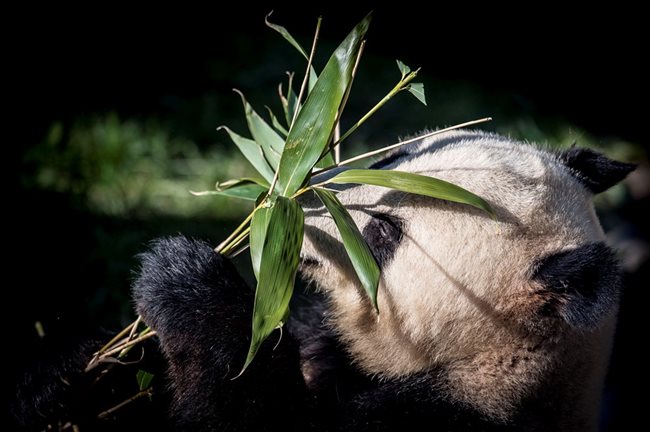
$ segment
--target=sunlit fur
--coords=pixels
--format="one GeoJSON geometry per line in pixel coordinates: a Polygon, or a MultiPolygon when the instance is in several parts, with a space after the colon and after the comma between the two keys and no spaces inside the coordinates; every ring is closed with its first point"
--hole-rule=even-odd
{"type": "Polygon", "coordinates": [[[319,262],[302,270],[327,293],[332,304],[329,321],[359,366],[368,373],[387,378],[403,377],[430,369],[443,370],[440,389],[462,404],[469,405],[498,422],[531,417],[531,424],[542,424],[562,430],[595,430],[597,413],[615,321],[617,297],[601,299],[608,306],[595,325],[576,326],[540,312],[547,300],[546,289],[531,277],[536,262],[546,256],[606,239],[593,209],[592,194],[554,154],[492,134],[462,131],[439,135],[407,147],[406,153],[385,168],[431,176],[455,183],[484,198],[496,212],[496,219],[473,207],[371,186],[340,187],[339,197],[362,230],[374,212],[392,214],[404,221],[402,239],[392,260],[384,267],[378,295],[379,315],[373,310],[344,251],[332,219],[313,198],[305,197],[307,230],[303,250],[304,258],[319,262]]]}

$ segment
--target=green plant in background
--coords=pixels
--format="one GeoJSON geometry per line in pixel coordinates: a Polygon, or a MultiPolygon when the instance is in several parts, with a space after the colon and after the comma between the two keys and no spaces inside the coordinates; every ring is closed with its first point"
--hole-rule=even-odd
{"type": "MultiPolygon", "coordinates": [[[[319,181],[316,175],[389,150],[426,137],[489,120],[480,119],[433,132],[342,161],[337,150],[339,145],[395,95],[403,91],[411,92],[420,102],[426,104],[423,84],[412,82],[418,73],[397,60],[401,76],[394,88],[343,134],[339,133],[341,119],[364,47],[364,38],[370,23],[370,14],[356,26],[334,52],[318,76],[312,64],[321,22],[319,18],[309,56],[286,29],[266,20],[267,24],[287,39],[307,60],[307,68],[298,95],[293,90],[291,73],[285,94],[280,86],[280,97],[284,113],[284,125],[269,108],[270,123],[263,119],[240,93],[251,138],[243,137],[225,126],[221,127],[257,172],[257,176],[240,178],[217,183],[215,190],[193,193],[197,195],[222,195],[255,201],[255,208],[215,251],[232,257],[249,247],[254,274],[257,280],[251,342],[242,373],[254,358],[262,342],[276,329],[281,327],[288,317],[304,232],[304,213],[296,198],[306,193],[314,193],[322,202],[337,225],[344,247],[362,284],[378,314],[377,295],[380,273],[379,267],[352,218],[328,185],[347,183],[374,185],[470,205],[494,215],[492,209],[483,199],[460,187],[435,178],[404,172],[386,170],[354,169],[343,171],[326,180],[319,181]]],[[[137,334],[138,320],[96,354],[88,368],[93,367],[109,355],[117,353],[122,358],[135,343],[156,333],[147,328],[137,334]]]]}
{"type": "Polygon", "coordinates": [[[143,122],[122,119],[114,112],[99,118],[75,121],[68,130],[59,122],[52,125],[44,141],[30,151],[26,156],[26,162],[35,165],[36,172],[24,176],[23,181],[27,187],[52,190],[61,193],[68,193],[79,200],[79,204],[99,214],[117,217],[133,217],[144,219],[162,215],[197,218],[218,216],[223,219],[241,219],[243,210],[235,206],[221,205],[228,199],[210,200],[188,199],[188,190],[209,179],[225,178],[245,175],[247,167],[234,152],[227,152],[215,147],[202,151],[196,143],[186,138],[175,136],[165,129],[159,121],[151,120],[143,122]]]}

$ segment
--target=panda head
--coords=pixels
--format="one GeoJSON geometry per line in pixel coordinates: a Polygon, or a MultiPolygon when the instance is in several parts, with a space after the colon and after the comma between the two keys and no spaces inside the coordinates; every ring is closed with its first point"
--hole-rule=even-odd
{"type": "Polygon", "coordinates": [[[463,187],[487,200],[498,215],[496,221],[473,207],[367,185],[339,187],[338,198],[346,206],[369,245],[382,270],[378,296],[379,315],[374,311],[344,250],[334,222],[316,198],[305,197],[306,221],[302,272],[326,292],[331,303],[330,321],[359,367],[372,374],[396,378],[441,367],[446,370],[450,385],[457,387],[464,400],[485,405],[484,412],[498,414],[546,377],[558,362],[579,362],[579,356],[606,350],[617,306],[619,276],[613,252],[607,245],[592,204],[593,195],[619,182],[633,169],[632,165],[615,162],[589,150],[575,148],[558,155],[490,133],[461,131],[439,135],[403,148],[373,166],[436,177],[463,187]],[[503,391],[512,401],[488,402],[480,392],[496,388],[490,377],[507,387],[503,391]]]}

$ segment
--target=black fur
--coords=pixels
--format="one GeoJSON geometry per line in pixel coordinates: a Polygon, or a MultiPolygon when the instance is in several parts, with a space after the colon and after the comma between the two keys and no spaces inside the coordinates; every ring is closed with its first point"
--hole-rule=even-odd
{"type": "Polygon", "coordinates": [[[230,262],[214,252],[207,243],[179,237],[158,240],[152,246],[152,251],[142,255],[142,267],[133,289],[138,311],[146,322],[157,331],[162,349],[169,363],[168,375],[173,393],[172,417],[181,430],[275,430],[286,423],[285,417],[301,416],[307,399],[304,386],[300,375],[297,346],[290,337],[285,337],[277,349],[272,351],[272,343],[265,344],[255,361],[243,376],[233,380],[243,365],[250,338],[253,301],[253,292],[243,281],[230,262]]]}
{"type": "Polygon", "coordinates": [[[636,168],[636,165],[612,160],[601,154],[590,149],[582,148],[572,148],[561,153],[560,158],[566,166],[570,168],[577,177],[589,190],[595,194],[603,192],[616,184],[622,180],[631,172],[636,168]]]}
{"type": "Polygon", "coordinates": [[[408,153],[404,151],[395,151],[384,158],[377,161],[370,165],[369,169],[381,169],[391,164],[404,156],[406,156],[408,153]]]}
{"type": "MultiPolygon", "coordinates": [[[[16,398],[11,408],[16,429],[32,431],[55,430],[72,430],[72,425],[82,430],[90,430],[98,432],[120,430],[142,430],[151,429],[163,432],[169,430],[164,417],[159,415],[160,411],[170,405],[164,390],[162,373],[156,372],[162,369],[162,358],[157,353],[155,343],[148,341],[144,343],[144,352],[138,348],[122,360],[126,363],[105,368],[97,368],[89,372],[83,372],[94,352],[102,346],[114,333],[101,332],[96,338],[85,339],[81,344],[48,335],[43,340],[44,350],[52,354],[43,356],[31,366],[16,388],[16,398]],[[126,405],[113,415],[100,416],[100,414],[134,396],[139,390],[135,377],[139,369],[154,372],[155,392],[151,400],[142,397],[126,405]],[[75,348],[65,347],[73,343],[75,348]]],[[[8,430],[15,430],[10,426],[8,430]]]]}
{"type": "Polygon", "coordinates": [[[403,236],[403,222],[399,219],[393,216],[386,214],[374,213],[370,221],[364,228],[362,234],[375,258],[380,268],[382,268],[391,261],[397,248],[399,247],[403,236]]]}
{"type": "Polygon", "coordinates": [[[616,257],[612,249],[601,242],[584,245],[572,250],[564,251],[547,256],[537,263],[532,278],[539,281],[551,295],[546,312],[557,313],[571,325],[579,327],[596,325],[603,315],[609,312],[618,299],[621,275],[616,257]]]}
{"type": "Polygon", "coordinates": [[[102,345],[95,341],[88,341],[69,351],[64,349],[62,354],[51,356],[35,364],[16,389],[16,400],[12,407],[13,416],[21,427],[31,430],[46,429],[49,419],[55,418],[80,423],[80,409],[81,402],[76,391],[83,376],[82,372],[91,356],[102,345]],[[38,393],[33,391],[39,389],[38,393]]]}
{"type": "Polygon", "coordinates": [[[472,431],[483,432],[502,432],[520,430],[513,424],[503,424],[498,421],[488,421],[470,407],[446,397],[449,392],[444,389],[444,370],[432,370],[426,373],[417,374],[404,379],[387,380],[373,388],[357,393],[344,407],[346,422],[342,430],[360,432],[432,430],[450,432],[472,431]]]}
{"type": "Polygon", "coordinates": [[[299,342],[301,363],[301,369],[307,386],[311,392],[320,392],[330,386],[332,382],[350,362],[344,350],[328,324],[328,311],[324,294],[320,293],[296,294],[291,303],[292,312],[287,324],[287,328],[290,334],[299,342]]]}
{"type": "MultiPolygon", "coordinates": [[[[287,430],[319,431],[396,430],[404,425],[416,425],[423,421],[444,419],[445,431],[464,430],[469,424],[477,430],[492,430],[492,425],[470,409],[462,408],[436,394],[436,374],[399,380],[379,380],[360,373],[328,326],[326,301],[318,296],[300,304],[292,303],[297,308],[278,347],[272,352],[272,341],[265,344],[252,365],[239,379],[231,380],[241,367],[248,345],[252,307],[252,294],[228,261],[213,252],[207,244],[182,238],[172,238],[155,242],[152,251],[144,255],[141,273],[134,286],[134,295],[143,318],[157,330],[164,353],[170,362],[169,376],[175,396],[173,414],[178,424],[192,430],[287,430]],[[302,380],[301,369],[308,378],[307,383],[302,380]]],[[[376,219],[387,223],[387,217],[376,219]]]]}
{"type": "MultiPolygon", "coordinates": [[[[471,408],[445,398],[443,371],[434,371],[398,380],[389,380],[368,376],[357,369],[336,335],[327,324],[327,301],[321,296],[312,296],[302,302],[293,302],[294,311],[280,344],[273,350],[274,340],[267,341],[248,370],[240,377],[233,380],[243,364],[250,337],[253,294],[229,261],[214,252],[208,244],[182,237],[160,239],[152,244],[150,252],[141,255],[142,266],[133,288],[137,310],[157,334],[167,365],[167,385],[156,384],[158,392],[170,391],[169,405],[152,420],[164,421],[168,415],[172,422],[165,426],[184,431],[236,431],[297,430],[306,432],[400,430],[415,428],[424,424],[445,431],[492,431],[509,429],[483,418],[471,408]]],[[[48,415],[47,407],[67,400],[45,393],[46,407],[23,394],[22,400],[48,415]]],[[[68,367],[79,374],[90,353],[85,353],[82,359],[68,367]]],[[[90,424],[88,430],[107,429],[90,424]]],[[[128,423],[119,430],[132,429],[128,423]]]]}

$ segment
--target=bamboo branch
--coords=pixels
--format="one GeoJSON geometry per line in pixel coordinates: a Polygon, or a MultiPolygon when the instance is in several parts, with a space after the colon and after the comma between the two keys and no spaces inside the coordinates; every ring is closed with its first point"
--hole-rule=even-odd
{"type": "Polygon", "coordinates": [[[466,122],[438,130],[425,134],[391,145],[350,158],[328,167],[315,171],[312,175],[317,175],[335,168],[355,162],[359,160],[380,154],[405,145],[437,135],[454,130],[482,123],[491,121],[492,117],[487,117],[485,118],[479,119],[466,122]]]}
{"type": "Polygon", "coordinates": [[[150,387],[149,389],[143,390],[133,396],[118,404],[113,407],[106,410],[98,414],[97,419],[104,419],[111,415],[128,404],[133,402],[145,396],[150,396],[154,393],[150,387]]]}
{"type": "Polygon", "coordinates": [[[115,347],[105,352],[98,356],[93,358],[86,367],[85,372],[88,372],[96,367],[100,364],[104,363],[105,359],[130,347],[139,343],[156,335],[157,333],[149,328],[149,331],[141,333],[141,335],[134,339],[127,342],[122,343],[115,347]]]}
{"type": "Polygon", "coordinates": [[[411,82],[417,75],[418,70],[409,73],[406,77],[403,77],[393,89],[383,98],[369,111],[360,119],[347,131],[343,135],[334,145],[337,145],[348,137],[360,126],[373,115],[386,103],[393,97],[401,91],[405,89],[407,84],[411,82]]]}
{"type": "Polygon", "coordinates": [[[328,148],[329,150],[333,149],[335,161],[336,163],[340,162],[340,150],[339,145],[342,140],[340,136],[340,120],[345,107],[347,103],[360,61],[362,55],[365,47],[366,42],[364,39],[360,44],[351,74],[351,78],[338,111],[335,126],[332,144],[328,148]]]}
{"type": "Polygon", "coordinates": [[[322,18],[323,17],[319,17],[318,19],[314,37],[310,53],[308,60],[306,71],[300,90],[297,101],[296,106],[291,123],[289,130],[290,132],[297,117],[300,105],[309,77],[312,63],[315,52],[321,24],[322,18]]]}

